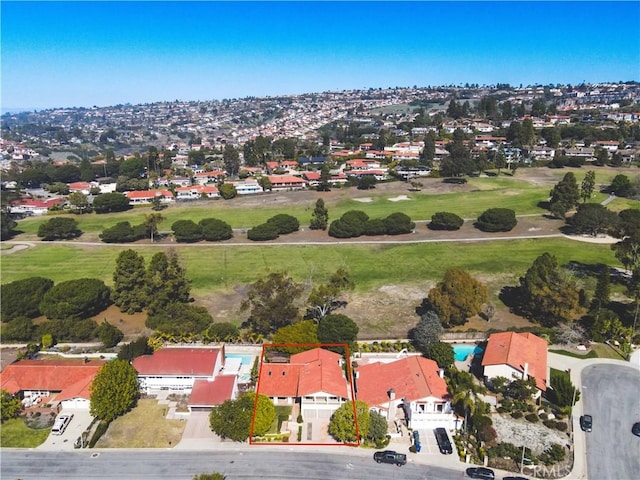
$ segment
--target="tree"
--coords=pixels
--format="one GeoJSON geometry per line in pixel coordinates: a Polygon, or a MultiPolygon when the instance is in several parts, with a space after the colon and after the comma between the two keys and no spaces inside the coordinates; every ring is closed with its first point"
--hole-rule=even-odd
{"type": "Polygon", "coordinates": [[[175,303],[187,303],[190,299],[190,283],[186,278],[184,269],[180,264],[177,254],[170,252],[169,256],[163,252],[158,252],[152,258],[149,264],[145,275],[146,295],[149,315],[153,316],[170,304],[175,303]]]}
{"type": "Polygon", "coordinates": [[[317,190],[325,192],[331,190],[331,186],[330,182],[331,178],[331,174],[328,166],[326,163],[322,166],[321,170],[319,182],[317,190]]]}
{"type": "Polygon", "coordinates": [[[132,227],[128,221],[120,222],[110,228],[106,228],[99,236],[102,241],[106,243],[130,243],[147,237],[147,228],[143,225],[132,227]]]}
{"type": "Polygon", "coordinates": [[[116,267],[113,274],[113,283],[112,298],[114,303],[122,312],[129,313],[141,312],[148,302],[146,287],[146,275],[144,258],[135,251],[128,249],[120,252],[116,260],[116,267]]]}
{"type": "Polygon", "coordinates": [[[552,373],[550,380],[550,387],[552,388],[553,392],[554,403],[560,407],[573,407],[572,400],[576,402],[580,400],[580,390],[573,385],[568,374],[562,372],[562,373],[554,375],[552,373]]]}
{"type": "Polygon", "coordinates": [[[534,377],[530,377],[526,379],[517,379],[513,380],[508,384],[506,388],[505,395],[513,399],[523,401],[531,398],[534,393],[536,389],[536,382],[534,377]]]}
{"type": "Polygon", "coordinates": [[[611,284],[609,268],[607,265],[600,265],[597,282],[592,303],[592,306],[596,311],[607,306],[610,300],[611,290],[611,284]]]}
{"type": "Polygon", "coordinates": [[[3,322],[8,322],[18,317],[37,318],[40,314],[39,306],[45,294],[53,287],[54,283],[52,280],[41,277],[31,277],[25,279],[12,282],[0,286],[0,311],[3,322]]]}
{"type": "Polygon", "coordinates": [[[395,235],[411,233],[415,227],[415,223],[411,219],[409,216],[401,212],[396,212],[391,214],[384,219],[384,223],[387,235],[395,235]]]}
{"type": "Polygon", "coordinates": [[[237,195],[237,190],[235,186],[233,184],[229,183],[224,183],[218,187],[220,195],[221,195],[223,199],[227,200],[235,198],[237,195]]]}
{"type": "Polygon", "coordinates": [[[130,205],[129,200],[124,194],[118,192],[102,193],[93,200],[93,208],[97,214],[117,212],[129,210],[132,206],[130,205]]]}
{"type": "Polygon", "coordinates": [[[452,346],[448,343],[439,341],[428,346],[423,354],[425,357],[433,360],[437,363],[439,367],[448,370],[454,363],[454,351],[452,346]]]}
{"type": "Polygon", "coordinates": [[[304,289],[284,272],[274,272],[257,280],[250,286],[245,299],[240,306],[242,310],[250,309],[250,315],[247,323],[256,332],[264,335],[272,333],[282,326],[293,324],[298,317],[298,307],[294,304],[304,289]]]}
{"type": "Polygon", "coordinates": [[[39,307],[41,312],[49,319],[81,319],[91,317],[106,309],[111,302],[110,297],[110,290],[101,280],[90,278],[82,278],[58,283],[45,293],[39,307]]]}
{"type": "MultiPolygon", "coordinates": [[[[224,439],[230,439],[237,442],[244,442],[249,438],[255,402],[255,393],[252,392],[244,394],[235,400],[226,400],[220,405],[212,409],[209,417],[211,430],[224,439]]],[[[254,428],[254,434],[258,434],[254,428]]]]}
{"type": "Polygon", "coordinates": [[[148,342],[149,340],[147,336],[142,336],[137,338],[133,341],[129,343],[122,346],[118,354],[117,359],[125,360],[130,363],[133,359],[143,355],[148,355],[154,353],[148,342]]]}
{"type": "MultiPolygon", "coordinates": [[[[318,336],[318,327],[314,321],[308,320],[304,320],[296,323],[292,325],[288,325],[280,328],[273,334],[273,343],[281,345],[304,344],[320,344],[318,336]]],[[[305,346],[289,346],[285,347],[274,347],[274,349],[288,353],[293,354],[308,350],[313,347],[305,346]]]]}
{"type": "Polygon", "coordinates": [[[4,324],[2,328],[2,339],[5,341],[30,341],[35,339],[36,333],[36,326],[30,318],[22,317],[17,317],[12,320],[4,324]]]}
{"type": "Polygon", "coordinates": [[[476,223],[476,227],[485,232],[506,232],[512,230],[517,224],[517,219],[513,210],[505,208],[491,208],[483,212],[478,218],[476,223]]]}
{"type": "Polygon", "coordinates": [[[344,213],[340,218],[331,222],[328,234],[333,237],[340,238],[360,237],[365,231],[366,224],[369,219],[368,215],[361,211],[353,210],[344,213]]]}
{"type": "Polygon", "coordinates": [[[588,203],[579,204],[576,214],[567,220],[575,233],[582,234],[587,234],[595,237],[599,234],[612,232],[616,231],[618,224],[618,215],[600,204],[588,203]]]}
{"type": "Polygon", "coordinates": [[[214,218],[204,218],[199,223],[202,229],[203,239],[207,241],[220,241],[229,239],[233,237],[233,232],[231,226],[227,223],[221,220],[214,218]]]}
{"type": "Polygon", "coordinates": [[[291,215],[285,214],[277,214],[267,220],[267,224],[276,226],[278,230],[279,235],[292,233],[299,230],[300,225],[298,220],[291,215]]]}
{"type": "Polygon", "coordinates": [[[434,130],[429,130],[425,136],[423,152],[422,150],[420,158],[422,164],[427,165],[431,164],[434,159],[436,148],[436,136],[434,130]]]}
{"type": "Polygon", "coordinates": [[[578,203],[580,196],[580,194],[575,176],[572,172],[568,172],[559,183],[555,186],[551,192],[551,197],[549,203],[549,210],[558,218],[565,218],[566,213],[574,208],[578,203]]]}
{"type": "Polygon", "coordinates": [[[158,213],[145,214],[144,224],[147,229],[149,235],[152,243],[153,243],[155,237],[158,233],[158,225],[166,218],[162,214],[158,213]]]}
{"type": "Polygon", "coordinates": [[[203,237],[202,227],[191,220],[179,220],[173,223],[171,227],[177,242],[182,243],[191,243],[201,241],[203,237]]]}
{"type": "Polygon", "coordinates": [[[364,402],[360,400],[356,400],[354,409],[354,402],[348,401],[342,404],[334,413],[331,418],[329,425],[329,433],[337,440],[346,443],[354,443],[367,436],[370,425],[370,417],[369,406],[364,402]],[[356,417],[357,419],[357,428],[356,425],[356,417]]]}
{"type": "Polygon", "coordinates": [[[548,253],[544,253],[535,260],[524,276],[520,278],[520,301],[523,312],[531,318],[537,320],[545,326],[554,326],[561,322],[565,322],[577,317],[581,310],[579,298],[580,294],[574,281],[563,276],[557,263],[556,258],[548,253]]]}
{"type": "Polygon", "coordinates": [[[328,225],[328,210],[325,206],[324,200],[320,198],[316,200],[316,201],[310,225],[310,230],[326,230],[328,225]]]}
{"type": "Polygon", "coordinates": [[[213,319],[206,308],[201,306],[196,306],[175,301],[173,301],[160,308],[156,308],[151,311],[147,318],[145,324],[148,328],[176,336],[185,335],[198,335],[207,329],[212,323],[213,319]]]}
{"type": "Polygon", "coordinates": [[[631,237],[640,238],[640,210],[631,208],[623,210],[618,213],[619,221],[618,223],[619,229],[617,236],[619,238],[631,237]]]}
{"type": "Polygon", "coordinates": [[[428,228],[434,230],[445,230],[452,231],[459,230],[463,224],[464,220],[456,214],[447,212],[437,212],[431,217],[431,221],[428,225],[428,228]]]}
{"type": "Polygon", "coordinates": [[[42,350],[46,350],[52,347],[55,343],[53,336],[49,333],[46,333],[42,335],[41,340],[42,350]]]}
{"type": "Polygon", "coordinates": [[[588,171],[585,176],[581,184],[580,192],[580,196],[584,202],[591,198],[595,188],[595,180],[596,176],[594,171],[588,171]]]}
{"type": "Polygon", "coordinates": [[[247,239],[254,241],[267,241],[276,239],[279,235],[279,230],[278,226],[272,223],[264,223],[252,228],[247,231],[247,239]]]}
{"type": "Polygon", "coordinates": [[[140,393],[137,372],[130,363],[124,360],[118,359],[105,363],[97,373],[90,387],[90,414],[107,423],[112,421],[129,411],[136,405],[140,393]]]}
{"type": "Polygon", "coordinates": [[[81,235],[82,231],[78,227],[76,220],[70,218],[60,217],[55,217],[39,225],[37,236],[46,241],[59,240],[61,239],[66,240],[75,238],[81,235]]]}
{"type": "Polygon", "coordinates": [[[225,167],[226,171],[229,176],[234,176],[238,174],[240,166],[240,159],[238,150],[230,144],[226,143],[223,153],[223,160],[225,167]]]}
{"type": "Polygon", "coordinates": [[[440,337],[443,330],[442,325],[438,316],[434,311],[428,311],[421,316],[417,324],[410,332],[410,337],[413,344],[416,349],[421,352],[427,351],[428,347],[440,341],[440,337]]]}
{"type": "Polygon", "coordinates": [[[488,290],[486,286],[472,277],[468,272],[458,268],[453,268],[446,271],[443,281],[439,282],[435,288],[431,289],[428,295],[428,300],[443,324],[452,326],[463,325],[468,318],[479,313],[484,303],[488,301],[488,290]]]}
{"type": "Polygon", "coordinates": [[[355,286],[346,270],[339,268],[330,278],[327,283],[314,286],[307,300],[308,310],[312,317],[318,320],[329,314],[338,308],[344,306],[347,302],[339,301],[340,295],[347,291],[353,290],[355,286]]]}
{"type": "Polygon", "coordinates": [[[114,347],[123,339],[124,335],[117,327],[111,324],[104,320],[102,324],[98,328],[98,336],[103,344],[104,348],[110,348],[114,347]]]}
{"type": "Polygon", "coordinates": [[[3,389],[0,392],[0,404],[1,422],[3,423],[8,420],[14,418],[18,417],[22,409],[21,399],[18,395],[14,395],[3,389]]]}
{"type": "MultiPolygon", "coordinates": [[[[348,344],[350,352],[355,350],[355,343],[359,330],[357,324],[351,319],[345,315],[339,314],[329,314],[322,318],[318,325],[318,338],[321,344],[348,344]]],[[[340,347],[328,347],[328,349],[339,353],[344,353],[344,348],[340,347]]]]}
{"type": "Polygon", "coordinates": [[[17,224],[7,213],[3,211],[4,212],[0,212],[0,240],[6,240],[11,238],[15,234],[14,230],[17,224]]]}
{"type": "Polygon", "coordinates": [[[247,397],[251,399],[255,404],[252,435],[257,436],[265,435],[270,428],[276,417],[276,411],[272,401],[269,397],[263,394],[256,394],[252,392],[247,394],[247,397]]]}
{"type": "Polygon", "coordinates": [[[75,210],[82,214],[89,209],[90,206],[88,201],[87,196],[80,192],[72,192],[68,197],[69,203],[73,206],[75,210]]]}
{"type": "Polygon", "coordinates": [[[357,189],[362,190],[366,190],[373,189],[377,183],[377,179],[372,175],[365,175],[361,177],[360,177],[357,184],[357,189]]]}
{"type": "Polygon", "coordinates": [[[632,187],[631,182],[627,176],[623,174],[618,174],[613,178],[609,188],[610,192],[620,197],[627,197],[631,191],[632,187]]]}
{"type": "Polygon", "coordinates": [[[370,423],[368,431],[366,436],[370,441],[378,442],[386,438],[388,431],[388,425],[386,417],[382,415],[375,411],[370,411],[370,423]]]}

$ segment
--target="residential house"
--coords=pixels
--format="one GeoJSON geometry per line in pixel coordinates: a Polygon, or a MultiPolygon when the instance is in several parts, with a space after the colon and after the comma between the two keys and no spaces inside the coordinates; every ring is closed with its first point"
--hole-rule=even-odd
{"type": "Polygon", "coordinates": [[[69,192],[72,193],[77,192],[81,193],[85,195],[89,195],[90,191],[93,186],[97,186],[98,184],[94,182],[73,182],[68,184],[69,192]]]}
{"type": "Polygon", "coordinates": [[[178,347],[164,348],[155,352],[151,355],[145,355],[134,359],[132,363],[138,374],[138,379],[141,390],[148,394],[160,391],[190,395],[189,404],[190,411],[199,410],[208,410],[226,400],[235,398],[238,392],[237,379],[237,371],[233,369],[226,370],[225,347],[190,348],[178,347]]]}
{"type": "Polygon", "coordinates": [[[161,203],[168,203],[174,200],[173,195],[170,190],[143,190],[141,191],[130,191],[125,193],[125,194],[129,200],[130,205],[147,204],[151,204],[156,197],[160,197],[161,203]]]}
{"type": "Polygon", "coordinates": [[[205,185],[211,183],[217,183],[226,177],[226,173],[221,171],[202,171],[204,172],[195,173],[193,177],[194,178],[194,182],[200,185],[205,185]]]}
{"type": "Polygon", "coordinates": [[[264,191],[257,180],[251,179],[250,180],[226,182],[232,184],[236,189],[237,195],[245,195],[261,193],[264,191]]]}
{"type": "Polygon", "coordinates": [[[501,332],[490,335],[483,355],[482,362],[485,379],[490,379],[503,376],[509,380],[535,378],[538,395],[547,389],[547,341],[531,333],[501,332]]]}
{"type": "Polygon", "coordinates": [[[268,178],[272,186],[272,190],[284,190],[288,191],[295,190],[301,190],[307,188],[307,181],[302,178],[291,175],[270,175],[266,177],[268,178]]]}
{"type": "Polygon", "coordinates": [[[67,199],[64,197],[55,197],[57,198],[39,199],[22,199],[12,202],[10,209],[10,213],[14,214],[35,215],[37,216],[46,214],[50,208],[63,204],[67,199]]]}
{"type": "Polygon", "coordinates": [[[219,198],[220,196],[218,188],[216,186],[198,185],[191,186],[179,187],[175,189],[176,195],[176,200],[195,200],[205,198],[219,198]]]}
{"type": "Polygon", "coordinates": [[[358,360],[360,365],[355,369],[354,387],[356,391],[356,398],[365,402],[374,410],[383,415],[392,424],[404,418],[407,426],[414,428],[433,428],[440,427],[451,429],[456,428],[456,418],[453,412],[443,372],[433,360],[417,355],[412,355],[399,359],[391,359],[384,361],[377,359],[364,364],[365,359],[358,360]]]}
{"type": "Polygon", "coordinates": [[[318,418],[329,419],[335,410],[348,400],[352,400],[352,388],[344,373],[342,355],[320,348],[315,349],[292,355],[287,363],[263,363],[261,367],[258,388],[258,392],[271,398],[275,405],[299,405],[300,412],[305,419],[313,419],[318,418]]]}
{"type": "Polygon", "coordinates": [[[19,395],[24,406],[28,407],[42,403],[47,403],[64,408],[81,409],[89,409],[90,401],[90,387],[98,371],[107,362],[102,360],[62,359],[50,360],[23,360],[6,366],[0,374],[0,389],[19,395]]]}

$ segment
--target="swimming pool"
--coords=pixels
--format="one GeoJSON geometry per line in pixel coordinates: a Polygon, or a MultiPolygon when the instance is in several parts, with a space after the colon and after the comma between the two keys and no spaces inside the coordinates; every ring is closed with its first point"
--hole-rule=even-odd
{"type": "Polygon", "coordinates": [[[484,350],[478,346],[473,344],[459,344],[453,345],[454,355],[455,361],[461,362],[466,360],[469,355],[477,355],[483,352],[484,350]]]}
{"type": "Polygon", "coordinates": [[[224,355],[226,359],[240,359],[241,361],[241,365],[244,366],[251,366],[253,365],[254,357],[253,355],[247,354],[232,353],[228,353],[224,355]]]}

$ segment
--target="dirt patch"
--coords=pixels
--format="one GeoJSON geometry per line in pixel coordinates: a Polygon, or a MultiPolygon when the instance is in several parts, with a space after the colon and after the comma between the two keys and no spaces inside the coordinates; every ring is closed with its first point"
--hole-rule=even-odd
{"type": "Polygon", "coordinates": [[[117,306],[112,305],[104,311],[91,318],[99,324],[105,320],[109,323],[115,326],[122,331],[125,336],[125,340],[130,340],[138,336],[143,335],[149,336],[153,334],[153,330],[145,328],[145,323],[147,316],[146,312],[141,312],[133,314],[122,313],[117,306]]]}
{"type": "Polygon", "coordinates": [[[525,420],[515,420],[510,417],[498,414],[492,415],[493,425],[498,435],[498,442],[507,442],[517,446],[525,445],[531,449],[535,455],[541,454],[554,443],[559,444],[563,446],[569,442],[567,434],[559,431],[550,429],[546,427],[541,423],[532,423],[525,420]]]}

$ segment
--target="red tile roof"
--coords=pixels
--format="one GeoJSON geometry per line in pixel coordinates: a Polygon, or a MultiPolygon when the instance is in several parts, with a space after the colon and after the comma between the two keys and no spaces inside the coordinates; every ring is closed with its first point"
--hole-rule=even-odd
{"type": "Polygon", "coordinates": [[[78,397],[89,398],[88,388],[99,369],[107,362],[100,360],[90,360],[86,362],[82,360],[68,359],[59,360],[24,360],[7,366],[0,374],[0,388],[13,394],[28,390],[37,390],[61,392],[57,399],[61,399],[78,397]]]}
{"type": "Polygon", "coordinates": [[[397,399],[404,398],[410,402],[429,397],[444,399],[448,394],[445,380],[439,376],[439,369],[436,361],[415,355],[388,363],[382,363],[378,362],[357,367],[356,394],[357,400],[363,400],[371,406],[381,405],[389,402],[388,390],[393,389],[397,399]]]}
{"type": "Polygon", "coordinates": [[[325,392],[348,399],[349,386],[339,362],[342,356],[324,349],[317,348],[290,356],[289,364],[264,363],[260,373],[260,382],[259,386],[260,392],[268,396],[293,397],[308,395],[319,392],[325,392]]]}
{"type": "Polygon", "coordinates": [[[306,181],[304,179],[291,175],[271,175],[267,177],[272,184],[272,185],[287,184],[306,184],[306,181]]]}
{"type": "Polygon", "coordinates": [[[130,191],[125,194],[129,199],[145,199],[147,198],[152,199],[158,196],[169,198],[173,198],[173,194],[168,190],[144,190],[140,191],[130,191]]]}
{"type": "MultiPolygon", "coordinates": [[[[139,375],[178,375],[201,376],[211,377],[215,375],[214,368],[219,355],[224,355],[221,348],[164,348],[151,355],[146,355],[138,357],[133,361],[133,365],[139,375]]],[[[221,363],[224,364],[224,356],[221,363]]]]}
{"type": "Polygon", "coordinates": [[[202,380],[195,380],[189,400],[189,406],[214,406],[222,404],[226,400],[231,400],[237,376],[233,375],[218,375],[214,381],[202,380]]]}
{"type": "Polygon", "coordinates": [[[528,376],[536,378],[536,385],[541,391],[546,391],[547,375],[547,341],[531,333],[501,332],[490,335],[482,360],[482,366],[498,365],[505,364],[523,373],[527,363],[528,376]]]}

